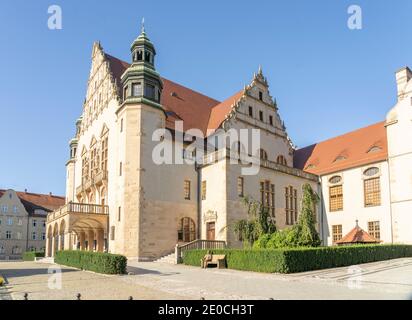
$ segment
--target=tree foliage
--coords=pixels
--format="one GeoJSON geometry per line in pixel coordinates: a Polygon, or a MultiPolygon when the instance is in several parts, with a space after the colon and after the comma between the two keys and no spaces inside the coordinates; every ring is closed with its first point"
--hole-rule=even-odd
{"type": "Polygon", "coordinates": [[[265,208],[261,202],[255,200],[248,196],[242,199],[243,203],[247,209],[247,219],[243,219],[238,221],[233,225],[233,229],[235,233],[243,242],[245,246],[252,246],[254,242],[264,235],[268,234],[272,234],[276,231],[276,227],[275,220],[269,213],[269,211],[265,208]]]}
{"type": "Polygon", "coordinates": [[[318,247],[321,243],[319,235],[316,230],[315,211],[316,206],[319,201],[319,197],[309,184],[305,184],[302,189],[303,191],[301,210],[297,224],[292,227],[284,229],[268,235],[267,234],[260,236],[260,238],[255,241],[253,247],[259,249],[264,248],[271,249],[301,247],[318,247]]]}

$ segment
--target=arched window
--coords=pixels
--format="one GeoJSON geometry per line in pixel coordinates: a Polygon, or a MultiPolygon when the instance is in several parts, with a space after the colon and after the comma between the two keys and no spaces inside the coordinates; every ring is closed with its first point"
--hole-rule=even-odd
{"type": "Polygon", "coordinates": [[[180,220],[178,232],[178,241],[185,242],[190,242],[196,240],[196,234],[195,223],[192,218],[185,217],[180,220]]]}
{"type": "Polygon", "coordinates": [[[332,184],[337,184],[341,182],[342,180],[343,179],[339,176],[333,176],[333,177],[329,179],[329,182],[332,184]]]}
{"type": "Polygon", "coordinates": [[[260,150],[259,155],[260,153],[260,159],[263,160],[267,160],[268,158],[267,152],[265,150],[261,149],[260,150]]]}
{"type": "Polygon", "coordinates": [[[370,168],[364,171],[364,175],[368,177],[371,177],[378,174],[379,172],[379,168],[375,167],[371,167],[373,168],[370,168]]]}
{"type": "Polygon", "coordinates": [[[279,164],[286,166],[287,166],[287,162],[286,158],[282,155],[279,155],[277,158],[276,162],[279,164]]]}

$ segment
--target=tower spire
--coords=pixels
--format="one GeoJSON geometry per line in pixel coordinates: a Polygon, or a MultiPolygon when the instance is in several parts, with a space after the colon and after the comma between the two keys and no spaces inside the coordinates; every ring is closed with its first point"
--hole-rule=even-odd
{"type": "Polygon", "coordinates": [[[143,16],[141,24],[141,33],[145,33],[145,19],[143,16]]]}

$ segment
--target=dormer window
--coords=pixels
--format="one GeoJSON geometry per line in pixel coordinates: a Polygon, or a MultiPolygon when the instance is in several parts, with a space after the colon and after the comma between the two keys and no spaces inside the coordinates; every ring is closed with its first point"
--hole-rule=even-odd
{"type": "Polygon", "coordinates": [[[368,153],[373,153],[378,152],[382,150],[379,146],[374,146],[369,149],[368,153]]]}
{"type": "Polygon", "coordinates": [[[263,101],[263,94],[260,90],[259,93],[259,100],[263,101]]]}
{"type": "Polygon", "coordinates": [[[338,156],[334,161],[334,162],[338,162],[343,161],[347,159],[345,156],[338,156]]]}

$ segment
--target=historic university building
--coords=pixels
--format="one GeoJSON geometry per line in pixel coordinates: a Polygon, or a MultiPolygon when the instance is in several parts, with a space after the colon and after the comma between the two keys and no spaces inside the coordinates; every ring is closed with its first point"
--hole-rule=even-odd
{"type": "Polygon", "coordinates": [[[50,256],[61,249],[106,251],[144,260],[152,260],[171,253],[176,245],[190,242],[197,239],[225,241],[230,248],[242,245],[230,227],[238,220],[246,217],[247,210],[241,200],[245,195],[261,201],[275,219],[278,230],[295,224],[298,218],[303,185],[309,183],[321,198],[315,214],[319,232],[324,244],[333,245],[358,224],[372,236],[384,243],[412,243],[412,89],[411,72],[407,67],[397,72],[398,102],[384,121],[299,150],[295,148],[278,113],[278,105],[269,92],[268,82],[260,68],[249,84],[223,102],[218,101],[161,77],[155,68],[156,49],[143,30],[131,46],[131,63],[127,63],[105,53],[99,42],[93,45],[91,69],[82,113],[76,124],[76,134],[70,142],[70,157],[67,163],[66,204],[47,216],[46,252],[50,256]],[[250,136],[232,145],[222,144],[228,132],[241,134],[248,131],[250,136]],[[249,142],[257,133],[259,137],[258,148],[249,142]],[[259,167],[252,173],[247,170],[254,166],[259,167]]]}

